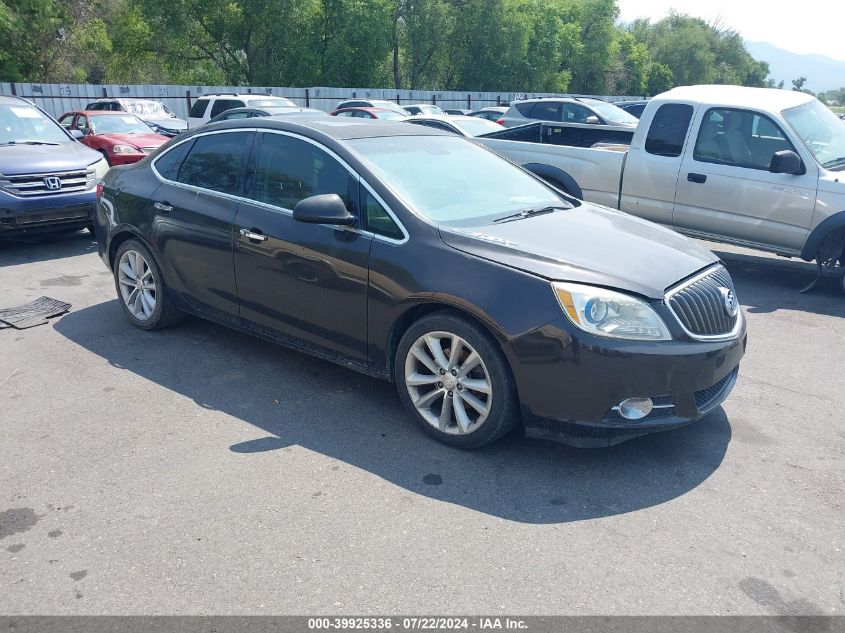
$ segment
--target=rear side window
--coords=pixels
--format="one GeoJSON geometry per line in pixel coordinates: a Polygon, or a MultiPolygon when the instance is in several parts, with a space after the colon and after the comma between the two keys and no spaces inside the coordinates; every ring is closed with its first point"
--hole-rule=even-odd
{"type": "Polygon", "coordinates": [[[645,145],[646,152],[656,155],[668,157],[677,157],[681,155],[683,146],[693,113],[693,106],[685,104],[663,104],[657,111],[650,126],[645,145]]]}
{"type": "Polygon", "coordinates": [[[552,102],[537,102],[531,111],[531,118],[548,121],[560,121],[560,104],[552,102]]]}
{"type": "Polygon", "coordinates": [[[228,194],[239,195],[241,191],[245,161],[251,145],[252,132],[238,132],[234,133],[211,134],[197,138],[178,171],[176,179],[178,182],[228,194]]]}
{"type": "Polygon", "coordinates": [[[204,115],[208,105],[209,100],[205,99],[199,99],[194,102],[189,113],[189,117],[194,118],[202,118],[204,115]]]}

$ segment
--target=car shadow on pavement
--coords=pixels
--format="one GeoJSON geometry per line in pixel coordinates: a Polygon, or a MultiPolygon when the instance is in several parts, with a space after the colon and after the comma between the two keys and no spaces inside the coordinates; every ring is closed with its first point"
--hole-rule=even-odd
{"type": "Polygon", "coordinates": [[[97,241],[86,229],[72,233],[11,237],[0,237],[0,267],[54,260],[97,252],[97,241]]]}
{"type": "Polygon", "coordinates": [[[195,318],[165,331],[145,332],[128,325],[116,300],[69,313],[52,326],[63,336],[109,362],[118,376],[125,369],[211,410],[218,410],[256,427],[254,435],[235,445],[222,447],[248,459],[255,454],[298,445],[362,469],[411,492],[510,520],[529,523],[562,523],[626,513],[668,502],[699,486],[720,466],[731,438],[730,425],[721,407],[697,423],[678,430],[652,434],[606,449],[578,449],[554,443],[526,439],[515,433],[491,446],[475,451],[463,451],[444,446],[426,436],[403,410],[393,385],[195,318]]]}
{"type": "Polygon", "coordinates": [[[749,313],[770,313],[781,309],[799,311],[831,316],[845,316],[845,295],[839,286],[839,279],[832,276],[824,276],[811,291],[803,294],[799,292],[813,280],[816,274],[815,264],[790,260],[774,259],[770,257],[723,252],[715,252],[722,259],[734,280],[740,302],[749,313]]]}

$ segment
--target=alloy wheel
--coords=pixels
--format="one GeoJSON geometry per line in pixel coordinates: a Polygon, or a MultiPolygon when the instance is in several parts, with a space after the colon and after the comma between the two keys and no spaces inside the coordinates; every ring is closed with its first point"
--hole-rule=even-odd
{"type": "Polygon", "coordinates": [[[140,321],[145,321],[151,318],[155,310],[157,293],[156,282],[152,270],[143,255],[137,251],[129,249],[123,253],[118,264],[118,282],[121,296],[127,309],[133,317],[140,321]]]}
{"type": "Polygon", "coordinates": [[[428,423],[442,432],[452,435],[464,435],[474,432],[484,423],[490,413],[493,395],[492,382],[488,371],[480,355],[466,340],[452,333],[440,331],[426,333],[417,339],[408,351],[405,361],[405,385],[414,407],[428,423]]]}

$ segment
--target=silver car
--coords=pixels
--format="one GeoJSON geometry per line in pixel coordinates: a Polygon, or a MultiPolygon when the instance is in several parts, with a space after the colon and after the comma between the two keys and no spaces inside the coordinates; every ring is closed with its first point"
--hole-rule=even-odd
{"type": "Polygon", "coordinates": [[[507,127],[522,125],[535,121],[546,121],[581,124],[602,125],[635,128],[638,123],[638,119],[615,105],[595,98],[568,97],[554,98],[537,98],[513,103],[502,118],[502,124],[507,127]]]}

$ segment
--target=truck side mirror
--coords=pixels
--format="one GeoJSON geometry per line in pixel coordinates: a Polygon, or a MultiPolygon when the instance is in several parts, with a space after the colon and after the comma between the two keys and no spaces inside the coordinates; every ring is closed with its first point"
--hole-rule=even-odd
{"type": "Polygon", "coordinates": [[[806,171],[800,158],[793,150],[781,150],[773,154],[770,164],[769,171],[772,173],[779,173],[797,175],[803,175],[806,171]]]}

